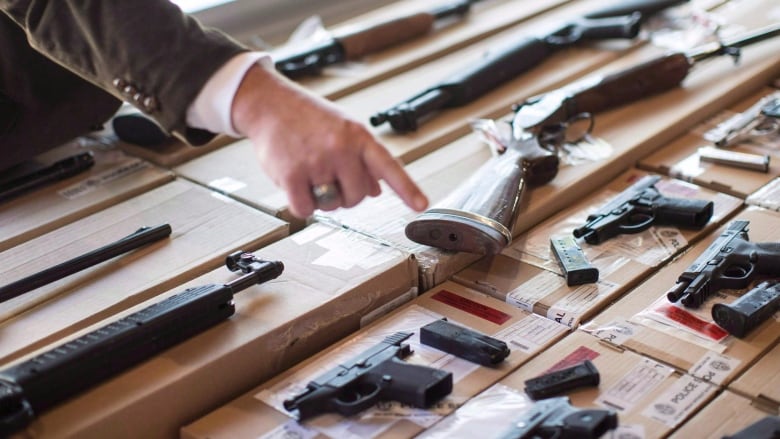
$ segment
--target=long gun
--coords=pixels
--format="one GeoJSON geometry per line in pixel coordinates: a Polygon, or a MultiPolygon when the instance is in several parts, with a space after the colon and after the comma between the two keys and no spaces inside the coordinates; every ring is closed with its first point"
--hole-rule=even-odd
{"type": "Polygon", "coordinates": [[[688,307],[697,308],[712,294],[722,289],[745,289],[757,275],[776,277],[780,276],[780,243],[749,243],[748,230],[749,220],[736,220],[731,222],[726,229],[678,278],[674,287],[666,295],[670,302],[679,302],[688,307]]]}
{"type": "Polygon", "coordinates": [[[358,60],[365,56],[422,36],[432,31],[437,22],[452,17],[462,17],[470,11],[472,5],[481,0],[461,0],[449,3],[424,12],[420,12],[399,17],[379,23],[362,25],[334,34],[329,40],[308,45],[304,47],[280,51],[275,58],[276,69],[287,77],[296,78],[308,75],[319,75],[324,67],[352,60],[358,60]]]}
{"type": "Polygon", "coordinates": [[[633,234],[642,232],[654,224],[661,225],[673,225],[678,227],[699,229],[708,223],[713,213],[714,205],[712,201],[664,197],[654,186],[660,180],[660,176],[649,175],[642,178],[623,191],[605,205],[599,208],[597,213],[589,215],[585,225],[573,230],[573,235],[578,238],[582,237],[587,243],[596,245],[620,234],[633,234]]]}
{"type": "Polygon", "coordinates": [[[0,371],[0,436],[5,437],[26,427],[38,414],[63,401],[229,318],[234,312],[233,296],[242,290],[278,277],[284,268],[281,262],[260,260],[250,253],[236,252],[226,257],[226,266],[232,271],[241,271],[246,274],[226,284],[213,284],[187,289],[177,294],[25,361],[0,371]]]}
{"type": "MultiPolygon", "coordinates": [[[[738,61],[743,47],[780,35],[780,22],[742,35],[698,47],[685,52],[674,52],[609,75],[588,77],[559,89],[530,98],[524,102],[515,106],[515,115],[512,123],[515,132],[529,131],[544,137],[563,136],[569,121],[578,119],[630,103],[674,88],[680,85],[695,65],[704,60],[726,55],[738,61]]],[[[568,134],[567,137],[579,137],[568,134]]]]}
{"type": "Polygon", "coordinates": [[[78,174],[87,170],[94,165],[94,155],[90,152],[83,152],[60,160],[46,167],[18,177],[6,182],[0,183],[0,203],[50,183],[62,180],[78,174]]]}
{"type": "Polygon", "coordinates": [[[416,130],[423,121],[442,109],[463,106],[473,101],[504,83],[531,69],[558,50],[585,41],[621,38],[630,39],[637,36],[642,21],[647,17],[666,8],[682,3],[688,0],[637,0],[618,4],[607,9],[598,10],[570,22],[545,35],[536,37],[525,37],[488,52],[480,61],[458,69],[456,73],[388,110],[378,112],[369,119],[373,127],[389,122],[393,130],[402,133],[416,130]]]}
{"type": "Polygon", "coordinates": [[[144,226],[127,236],[111,243],[21,279],[0,287],[0,303],[8,300],[65,277],[151,243],[168,237],[172,231],[170,224],[163,224],[152,227],[144,226]]]}
{"type": "Polygon", "coordinates": [[[526,188],[546,184],[557,175],[559,160],[557,154],[539,143],[538,138],[533,135],[520,139],[514,139],[503,153],[492,157],[444,199],[409,222],[405,228],[405,235],[414,242],[447,250],[483,254],[496,254],[512,242],[512,232],[526,188]]]}
{"type": "Polygon", "coordinates": [[[537,401],[529,411],[513,422],[512,426],[499,437],[503,439],[559,438],[596,439],[618,426],[617,414],[613,410],[590,409],[579,409],[570,405],[568,397],[555,397],[537,401]]]}
{"type": "Polygon", "coordinates": [[[414,334],[406,332],[398,332],[385,338],[382,342],[363,352],[347,363],[339,365],[309,383],[304,392],[284,401],[284,408],[289,411],[297,410],[299,421],[304,421],[314,416],[334,411],[344,416],[354,415],[380,401],[389,400],[396,401],[420,408],[426,408],[449,394],[452,390],[453,382],[452,373],[424,366],[409,364],[401,360],[412,353],[410,346],[402,342],[414,334]]]}

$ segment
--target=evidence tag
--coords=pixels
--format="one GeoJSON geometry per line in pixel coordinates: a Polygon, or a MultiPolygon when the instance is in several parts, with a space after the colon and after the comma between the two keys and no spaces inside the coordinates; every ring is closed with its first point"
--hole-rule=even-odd
{"type": "Polygon", "coordinates": [[[594,364],[590,360],[586,360],[581,363],[564,369],[557,370],[535,378],[530,379],[525,381],[525,391],[532,399],[536,400],[548,398],[557,395],[582,387],[589,386],[598,386],[600,379],[600,375],[594,364]]]}
{"type": "Polygon", "coordinates": [[[454,324],[444,319],[440,319],[423,326],[420,330],[420,340],[422,344],[427,345],[472,362],[486,366],[494,366],[501,362],[510,354],[510,350],[505,342],[486,335],[465,327],[454,324]]]}
{"type": "Polygon", "coordinates": [[[584,253],[572,236],[551,237],[551,249],[557,260],[562,270],[568,286],[572,286],[597,282],[599,278],[599,273],[598,269],[592,266],[586,258],[584,253]]]}

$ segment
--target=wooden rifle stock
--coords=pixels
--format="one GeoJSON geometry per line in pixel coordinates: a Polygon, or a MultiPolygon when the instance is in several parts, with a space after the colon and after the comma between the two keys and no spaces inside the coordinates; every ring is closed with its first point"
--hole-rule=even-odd
{"type": "Polygon", "coordinates": [[[422,12],[398,18],[385,22],[353,29],[335,36],[342,46],[344,51],[345,59],[350,60],[359,59],[367,55],[424,35],[432,30],[436,18],[432,13],[422,12]]]}
{"type": "Polygon", "coordinates": [[[535,136],[516,141],[502,154],[491,158],[447,197],[435,206],[421,214],[405,227],[406,236],[415,242],[447,250],[483,254],[497,254],[512,241],[512,232],[526,187],[539,185],[550,181],[558,172],[558,158],[556,154],[540,146],[535,136]]]}

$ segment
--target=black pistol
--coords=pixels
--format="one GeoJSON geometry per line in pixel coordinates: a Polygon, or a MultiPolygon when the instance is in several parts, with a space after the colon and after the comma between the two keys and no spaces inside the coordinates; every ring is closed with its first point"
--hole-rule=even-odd
{"type": "Polygon", "coordinates": [[[357,356],[348,363],[339,365],[307,384],[305,391],[283,402],[284,408],[289,411],[297,411],[299,422],[324,413],[335,412],[343,416],[350,416],[370,407],[377,402],[387,400],[396,401],[420,408],[427,408],[452,392],[453,381],[452,374],[446,371],[418,365],[409,364],[401,360],[412,353],[410,346],[402,342],[414,334],[405,332],[398,332],[387,337],[381,342],[357,356]]]}
{"type": "Polygon", "coordinates": [[[589,244],[599,244],[619,234],[639,233],[647,229],[653,224],[664,225],[672,225],[684,228],[701,228],[708,223],[713,213],[714,205],[712,201],[671,198],[664,197],[654,186],[660,180],[661,176],[645,176],[625,190],[605,205],[600,208],[597,213],[588,216],[586,225],[573,230],[574,236],[578,238],[582,237],[589,244]]]}

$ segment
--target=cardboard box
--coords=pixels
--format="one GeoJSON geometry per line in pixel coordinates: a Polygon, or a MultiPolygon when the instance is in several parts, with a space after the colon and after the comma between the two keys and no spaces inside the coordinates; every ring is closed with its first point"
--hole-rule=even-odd
{"type": "Polygon", "coordinates": [[[729,389],[733,391],[744,395],[752,399],[755,405],[759,405],[776,414],[780,411],[780,380],[780,371],[777,367],[780,356],[780,345],[776,345],[773,349],[761,358],[738,378],[729,385],[729,389]]]}
{"type": "MultiPolygon", "coordinates": [[[[369,242],[348,232],[321,225],[313,225],[300,233],[280,240],[253,252],[259,259],[283,261],[285,267],[281,276],[264,284],[252,286],[234,296],[236,312],[231,318],[49,411],[44,412],[26,432],[37,437],[128,438],[175,437],[180,427],[215,409],[285,369],[310,356],[416,296],[416,265],[408,254],[369,242]],[[344,254],[348,247],[354,254],[344,254]]],[[[224,266],[166,292],[122,314],[127,314],[190,287],[231,281],[239,277],[224,266]]]]}
{"type": "Polygon", "coordinates": [[[776,178],[769,182],[752,194],[747,197],[745,203],[749,205],[758,206],[769,210],[780,211],[780,178],[776,178]]]}
{"type": "Polygon", "coordinates": [[[588,215],[595,214],[645,176],[652,175],[640,170],[630,170],[601,190],[568,209],[562,211],[517,238],[498,255],[484,258],[454,275],[452,280],[484,292],[498,299],[576,328],[581,321],[594,315],[688,246],[690,242],[701,238],[741,207],[741,201],[737,198],[707,190],[679,180],[663,178],[654,185],[664,197],[682,199],[699,199],[713,202],[714,212],[708,224],[700,230],[680,228],[664,224],[653,225],[638,234],[620,234],[597,245],[589,244],[580,238],[577,242],[589,263],[599,270],[599,282],[568,286],[557,259],[551,249],[551,239],[572,236],[572,231],[587,224],[588,215]]]}
{"type": "MultiPolygon", "coordinates": [[[[677,303],[671,304],[665,294],[674,287],[679,277],[724,231],[727,226],[723,226],[713,233],[697,242],[684,254],[669,264],[581,328],[600,337],[611,339],[613,343],[648,356],[719,385],[726,385],[745,370],[772,347],[780,337],[780,321],[769,319],[742,339],[732,336],[715,324],[711,316],[712,305],[719,302],[731,302],[751,287],[740,290],[722,290],[711,297],[699,308],[687,308],[677,303]]],[[[750,206],[736,215],[732,220],[749,220],[749,238],[752,243],[777,242],[780,238],[780,232],[777,227],[779,217],[777,213],[750,206]]]]}
{"type": "Polygon", "coordinates": [[[0,202],[0,252],[115,204],[171,181],[175,177],[170,172],[156,167],[146,161],[126,155],[102,136],[94,135],[80,138],[40,155],[19,169],[4,171],[2,180],[16,178],[31,172],[35,172],[56,162],[82,153],[91,152],[95,163],[87,170],[64,180],[52,183],[10,199],[0,202]]]}
{"type": "Polygon", "coordinates": [[[735,434],[767,416],[776,415],[778,413],[768,413],[754,406],[750,400],[726,390],[673,433],[669,438],[680,439],[698,437],[720,438],[735,434]]]}
{"type": "MultiPolygon", "coordinates": [[[[451,275],[479,259],[481,255],[459,252],[450,252],[414,242],[407,238],[405,234],[406,224],[417,216],[417,213],[403,203],[399,197],[383,183],[383,191],[380,196],[365,199],[356,207],[328,212],[316,212],[315,221],[334,224],[363,234],[388,245],[393,246],[414,254],[419,265],[420,292],[423,292],[447,280],[451,275]]],[[[490,158],[491,153],[489,148],[472,135],[458,140],[406,166],[406,170],[428,196],[431,203],[436,203],[463,181],[464,177],[490,158]]]]}
{"type": "Polygon", "coordinates": [[[182,429],[182,437],[189,439],[200,438],[277,437],[283,434],[302,434],[306,437],[371,438],[382,437],[410,437],[430,426],[472,396],[495,382],[562,337],[566,331],[566,327],[504,304],[482,294],[453,283],[445,283],[368,327],[350,339],[345,340],[182,429]],[[452,372],[454,376],[454,387],[451,394],[428,410],[406,407],[394,402],[381,403],[354,416],[348,420],[336,414],[322,415],[300,424],[280,405],[283,399],[298,393],[307,382],[340,363],[344,364],[398,330],[416,333],[408,341],[414,353],[405,359],[407,363],[429,365],[452,372]],[[508,358],[496,368],[480,366],[420,344],[417,328],[445,316],[451,321],[506,341],[512,351],[508,358]]]}
{"type": "Polygon", "coordinates": [[[772,142],[767,143],[743,142],[722,149],[723,151],[769,157],[768,173],[700,160],[699,147],[713,147],[712,139],[731,119],[744,117],[742,112],[769,95],[778,91],[766,87],[741,102],[735,107],[722,111],[711,119],[704,122],[658,151],[641,160],[638,165],[640,168],[672,176],[745,199],[780,174],[780,153],[772,142]]]}
{"type": "MultiPolygon", "coordinates": [[[[567,2],[563,0],[544,0],[519,8],[510,1],[504,1],[480,3],[472,4],[469,11],[463,18],[441,19],[430,33],[368,55],[361,59],[324,68],[322,75],[296,78],[297,82],[316,93],[331,99],[336,99],[414,67],[468,45],[520,23],[567,2]]],[[[372,24],[392,20],[405,15],[426,12],[436,7],[452,4],[447,0],[423,5],[413,0],[399,1],[353,18],[327,30],[335,35],[343,35],[372,24]]],[[[286,48],[280,47],[280,54],[286,48]]]]}
{"type": "Polygon", "coordinates": [[[305,221],[290,214],[288,200],[285,192],[275,184],[254,159],[253,145],[250,141],[245,139],[231,144],[183,164],[173,169],[177,174],[224,194],[279,218],[290,224],[291,233],[295,233],[306,225],[305,221]]]}
{"type": "MultiPolygon", "coordinates": [[[[681,375],[668,366],[629,351],[617,350],[578,330],[560,341],[496,384],[475,397],[419,437],[427,439],[461,437],[499,437],[533,408],[533,401],[524,393],[525,381],[555,370],[578,364],[588,358],[600,373],[598,387],[587,386],[559,395],[569,397],[571,406],[581,409],[613,410],[618,416],[618,428],[604,437],[631,437],[654,438],[664,437],[687,418],[702,408],[716,393],[718,387],[688,375],[681,375]]],[[[570,437],[579,437],[576,432],[570,437]]]]}
{"type": "Polygon", "coordinates": [[[282,221],[203,188],[184,181],[173,182],[68,224],[0,253],[0,285],[6,285],[107,245],[127,236],[142,227],[170,224],[172,232],[169,238],[161,240],[38,288],[0,304],[0,330],[3,334],[3,342],[0,348],[0,363],[5,363],[155,296],[219,266],[227,254],[242,248],[265,245],[287,235],[287,226],[282,221]]]}

